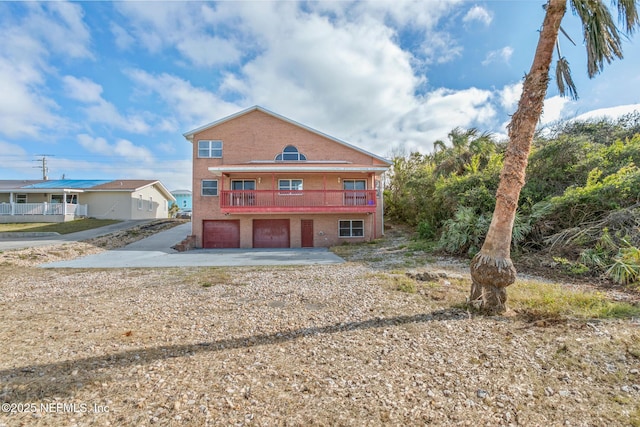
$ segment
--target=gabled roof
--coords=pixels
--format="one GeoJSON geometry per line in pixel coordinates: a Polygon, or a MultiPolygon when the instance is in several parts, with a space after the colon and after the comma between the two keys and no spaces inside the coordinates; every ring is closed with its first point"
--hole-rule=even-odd
{"type": "Polygon", "coordinates": [[[228,116],[192,130],[183,134],[184,137],[192,143],[194,135],[203,131],[214,127],[239,117],[255,111],[259,111],[273,117],[301,128],[354,150],[372,157],[386,164],[391,165],[390,161],[353,145],[312,128],[259,106],[256,105],[239,112],[228,116]]]}
{"type": "Polygon", "coordinates": [[[167,199],[175,201],[175,198],[161,182],[157,180],[113,180],[91,188],[91,191],[137,191],[150,186],[157,185],[160,191],[164,194],[167,199]]]}

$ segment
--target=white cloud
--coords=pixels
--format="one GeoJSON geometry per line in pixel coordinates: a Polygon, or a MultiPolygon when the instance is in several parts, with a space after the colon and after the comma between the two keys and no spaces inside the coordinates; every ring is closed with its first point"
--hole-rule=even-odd
{"type": "Polygon", "coordinates": [[[29,136],[36,136],[44,129],[62,126],[62,119],[53,112],[57,109],[57,104],[52,99],[42,96],[38,90],[42,77],[41,73],[30,64],[20,63],[14,63],[4,58],[0,58],[0,102],[0,134],[10,137],[29,136]]]}
{"type": "Polygon", "coordinates": [[[123,28],[123,27],[116,23],[111,23],[110,28],[112,35],[113,33],[115,43],[117,47],[121,50],[127,50],[131,48],[135,43],[136,39],[123,28]]]}
{"type": "Polygon", "coordinates": [[[226,102],[206,89],[195,87],[185,80],[165,73],[157,76],[148,73],[142,70],[128,70],[126,73],[133,82],[142,90],[150,91],[160,97],[179,122],[169,122],[165,120],[164,124],[168,128],[180,129],[181,126],[186,126],[185,132],[193,128],[213,121],[217,119],[233,113],[243,108],[243,106],[226,102]]]}
{"type": "Polygon", "coordinates": [[[80,5],[58,2],[36,3],[26,2],[19,18],[11,19],[0,17],[0,31],[3,37],[0,55],[0,133],[11,137],[26,136],[36,136],[46,130],[50,131],[46,140],[51,140],[53,132],[69,126],[57,113],[58,104],[43,91],[48,78],[56,71],[46,62],[54,55],[61,59],[70,58],[92,58],[89,48],[90,35],[86,26],[83,22],[83,13],[80,5]]]}
{"type": "Polygon", "coordinates": [[[587,112],[577,116],[572,120],[579,121],[583,121],[603,119],[616,119],[622,116],[636,112],[640,112],[640,104],[630,104],[628,105],[623,105],[612,107],[598,109],[587,112]]]}
{"type": "Polygon", "coordinates": [[[117,4],[117,8],[126,19],[127,23],[111,28],[117,36],[118,47],[129,46],[132,40],[136,40],[152,53],[157,53],[164,49],[175,49],[194,66],[210,67],[222,64],[230,64],[237,63],[241,57],[241,46],[231,37],[226,39],[215,34],[223,29],[223,24],[217,11],[218,5],[186,2],[155,2],[151,8],[147,2],[123,2],[117,4]],[[123,25],[128,25],[127,30],[123,25]]]}
{"type": "Polygon", "coordinates": [[[476,21],[482,23],[487,26],[491,24],[493,17],[491,13],[483,7],[476,5],[467,12],[463,18],[463,22],[467,23],[476,21]]]}
{"type": "Polygon", "coordinates": [[[4,177],[4,179],[38,179],[38,171],[34,167],[34,157],[29,155],[25,149],[20,145],[7,142],[0,140],[0,170],[11,175],[4,177]]]}
{"type": "Polygon", "coordinates": [[[430,63],[443,64],[454,60],[461,57],[464,49],[455,41],[449,33],[443,32],[432,32],[421,46],[421,50],[425,57],[425,62],[430,63]]]}
{"type": "Polygon", "coordinates": [[[76,100],[87,103],[102,102],[102,98],[101,95],[103,90],[102,86],[86,78],[79,78],[72,76],[64,76],[62,80],[65,88],[65,94],[69,97],[76,100]]]}
{"type": "Polygon", "coordinates": [[[507,46],[500,49],[489,52],[481,64],[485,66],[495,62],[508,64],[514,51],[512,47],[507,46]]]}
{"type": "MultiPolygon", "coordinates": [[[[156,117],[152,114],[140,113],[135,113],[124,115],[120,113],[115,105],[105,100],[102,96],[103,89],[102,86],[86,78],[79,78],[72,76],[64,76],[62,79],[66,96],[86,104],[82,109],[86,114],[90,122],[104,124],[133,133],[142,134],[147,133],[154,127],[149,123],[156,117]]],[[[158,129],[166,130],[167,126],[163,119],[159,119],[160,123],[158,129]]]]}
{"type": "Polygon", "coordinates": [[[143,147],[137,146],[130,141],[123,139],[118,139],[115,143],[111,144],[104,138],[100,137],[95,138],[86,134],[80,134],[77,138],[79,144],[87,150],[93,153],[108,156],[118,156],[123,158],[129,162],[135,162],[140,161],[145,163],[149,163],[153,161],[153,155],[147,148],[143,147]]]}
{"type": "Polygon", "coordinates": [[[540,126],[544,126],[548,124],[556,122],[563,119],[563,111],[566,105],[572,101],[558,95],[550,98],[545,99],[544,104],[543,111],[540,120],[540,126]]]}
{"type": "Polygon", "coordinates": [[[500,105],[511,114],[516,110],[522,91],[523,86],[522,82],[521,82],[505,86],[499,93],[499,97],[500,105]]]}
{"type": "Polygon", "coordinates": [[[65,2],[37,2],[28,4],[29,13],[23,21],[22,29],[45,44],[49,53],[61,54],[71,58],[93,58],[90,48],[90,33],[87,26],[83,21],[84,13],[81,5],[65,2]]]}

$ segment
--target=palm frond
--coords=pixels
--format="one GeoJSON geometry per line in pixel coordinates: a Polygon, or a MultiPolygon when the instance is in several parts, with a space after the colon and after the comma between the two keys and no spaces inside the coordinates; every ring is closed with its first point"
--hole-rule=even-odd
{"type": "Polygon", "coordinates": [[[560,57],[556,65],[556,78],[557,86],[561,96],[569,96],[571,99],[576,100],[578,99],[577,90],[572,78],[570,69],[569,64],[565,57],[560,57]]]}
{"type": "MultiPolygon", "coordinates": [[[[587,53],[587,60],[588,74],[590,79],[603,70],[605,60],[609,64],[615,57],[622,58],[621,36],[609,10],[601,0],[572,0],[571,4],[574,11],[581,19],[587,53]]],[[[626,30],[630,32],[637,21],[637,13],[635,3],[628,0],[618,0],[619,13],[624,13],[634,24],[626,30]],[[634,21],[634,12],[636,16],[634,21]]]]}
{"type": "Polygon", "coordinates": [[[636,26],[640,23],[637,10],[637,5],[636,0],[617,0],[618,12],[618,20],[624,24],[626,33],[630,35],[634,33],[636,26]]]}

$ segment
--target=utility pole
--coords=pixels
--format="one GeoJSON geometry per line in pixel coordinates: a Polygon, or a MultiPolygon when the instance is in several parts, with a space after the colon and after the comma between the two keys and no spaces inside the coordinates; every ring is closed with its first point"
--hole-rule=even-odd
{"type": "Polygon", "coordinates": [[[45,154],[38,155],[42,157],[43,158],[35,160],[33,161],[41,162],[41,166],[35,166],[35,168],[40,168],[42,171],[42,179],[44,180],[48,180],[48,171],[47,160],[47,156],[51,157],[52,155],[46,154],[45,154]]]}

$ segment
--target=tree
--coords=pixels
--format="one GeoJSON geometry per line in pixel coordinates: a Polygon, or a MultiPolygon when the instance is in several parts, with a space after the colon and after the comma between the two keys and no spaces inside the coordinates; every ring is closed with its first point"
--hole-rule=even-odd
{"type": "Polygon", "coordinates": [[[440,140],[434,142],[434,153],[433,157],[436,164],[435,174],[445,176],[452,174],[463,175],[466,167],[471,161],[476,154],[485,160],[495,151],[495,144],[490,133],[481,133],[475,128],[464,130],[460,128],[456,128],[449,132],[448,137],[451,143],[451,147],[447,148],[444,142],[440,140]]]}
{"type": "MultiPolygon", "coordinates": [[[[591,79],[602,70],[606,60],[609,64],[615,57],[622,58],[621,35],[608,8],[599,0],[548,0],[545,9],[545,15],[531,69],[525,77],[518,107],[508,127],[509,140],[496,194],[496,204],[491,223],[481,250],[472,260],[470,269],[472,280],[470,302],[486,313],[495,314],[506,311],[507,287],[515,282],[516,274],[510,255],[512,233],[520,192],[525,182],[525,174],[530,150],[537,124],[542,113],[543,104],[548,88],[550,66],[553,59],[554,49],[557,45],[561,22],[567,10],[567,1],[571,4],[572,10],[581,19],[587,53],[588,74],[591,79]]],[[[630,36],[639,24],[636,0],[612,0],[617,7],[619,20],[624,26],[623,30],[630,36]]],[[[561,95],[577,96],[569,71],[569,65],[565,58],[558,58],[556,78],[561,95]]]]}

